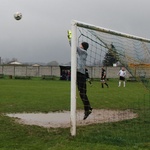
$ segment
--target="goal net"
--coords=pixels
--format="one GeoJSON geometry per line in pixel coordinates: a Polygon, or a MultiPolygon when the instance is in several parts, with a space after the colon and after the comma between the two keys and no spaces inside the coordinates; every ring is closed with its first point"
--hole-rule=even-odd
{"type": "Polygon", "coordinates": [[[135,36],[107,29],[92,25],[76,21],[72,21],[72,25],[71,32],[72,30],[71,49],[71,134],[74,135],[76,134],[76,81],[77,77],[76,73],[78,61],[77,60],[77,46],[79,46],[83,41],[88,43],[89,47],[87,51],[88,54],[86,62],[86,66],[89,70],[90,74],[90,78],[94,79],[99,78],[100,78],[100,68],[98,67],[106,66],[104,67],[115,66],[121,66],[125,67],[129,74],[129,76],[128,77],[133,79],[136,81],[141,81],[145,87],[149,90],[150,90],[150,84],[149,80],[150,76],[150,40],[148,39],[135,36]]]}

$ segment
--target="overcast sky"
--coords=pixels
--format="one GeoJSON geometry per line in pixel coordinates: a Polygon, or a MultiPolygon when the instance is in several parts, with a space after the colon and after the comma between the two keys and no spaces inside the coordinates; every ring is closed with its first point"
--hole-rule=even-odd
{"type": "Polygon", "coordinates": [[[52,61],[56,61],[60,63],[68,63],[70,60],[70,47],[68,43],[67,36],[67,30],[71,28],[71,20],[76,20],[90,24],[121,32],[138,36],[150,39],[150,21],[149,17],[150,13],[150,0],[0,0],[0,56],[3,60],[8,59],[16,58],[21,62],[42,62],[47,63],[52,61]],[[20,21],[16,21],[13,17],[14,13],[18,11],[21,12],[23,16],[20,21]]]}

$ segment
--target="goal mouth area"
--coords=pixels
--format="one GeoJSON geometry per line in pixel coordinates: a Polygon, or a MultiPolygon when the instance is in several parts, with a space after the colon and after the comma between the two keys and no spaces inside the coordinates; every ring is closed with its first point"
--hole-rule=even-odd
{"type": "MultiPolygon", "coordinates": [[[[106,68],[115,65],[116,67],[120,67],[119,71],[123,66],[128,74],[125,73],[126,78],[129,76],[134,77],[138,81],[148,90],[150,90],[150,81],[149,83],[150,75],[150,70],[145,67],[132,67],[131,64],[137,65],[141,64],[145,64],[150,65],[150,39],[148,39],[112,30],[97,26],[78,21],[72,19],[71,26],[72,37],[71,42],[71,99],[71,133],[73,136],[76,135],[76,96],[77,92],[76,91],[77,87],[76,82],[78,80],[77,75],[77,69],[82,69],[82,73],[84,74],[84,70],[85,68],[89,69],[89,74],[91,79],[97,79],[101,77],[101,72],[100,67],[106,68]],[[89,46],[86,51],[87,55],[85,60],[79,52],[80,45],[82,45],[82,42],[86,42],[89,46]]],[[[115,71],[113,78],[118,78],[119,75],[115,71]]],[[[91,94],[89,101],[96,96],[91,94]]],[[[108,78],[109,74],[106,69],[106,75],[108,78]]],[[[112,73],[116,70],[112,69],[112,73]]],[[[94,106],[92,103],[92,102],[90,106],[94,106]]],[[[124,82],[124,88],[126,82],[124,82]]]]}
{"type": "MultiPolygon", "coordinates": [[[[15,118],[15,122],[19,123],[20,124],[30,125],[34,125],[46,128],[69,128],[70,126],[70,121],[69,117],[70,115],[70,111],[62,111],[60,112],[39,113],[12,113],[4,114],[7,116],[13,118],[15,118]]],[[[113,122],[118,122],[120,121],[133,119],[138,117],[138,115],[130,110],[129,109],[125,110],[115,110],[99,109],[95,109],[86,120],[83,120],[83,110],[77,110],[77,126],[84,126],[88,125],[104,123],[113,122]]]]}

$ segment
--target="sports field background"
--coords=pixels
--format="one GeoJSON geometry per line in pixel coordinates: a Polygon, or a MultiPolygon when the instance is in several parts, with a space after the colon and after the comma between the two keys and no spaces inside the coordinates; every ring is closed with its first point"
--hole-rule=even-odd
{"type": "MultiPolygon", "coordinates": [[[[111,123],[97,124],[81,127],[77,127],[77,137],[70,137],[70,128],[65,129],[63,128],[49,128],[47,129],[37,126],[22,125],[15,122],[16,119],[5,116],[5,113],[28,112],[43,112],[45,113],[66,110],[70,110],[70,81],[60,81],[59,79],[53,80],[43,80],[40,78],[33,78],[29,80],[9,79],[9,77],[5,77],[4,79],[0,79],[0,122],[1,126],[0,131],[0,149],[6,150],[15,150],[13,149],[22,150],[26,149],[37,150],[56,150],[63,149],[67,150],[72,149],[79,150],[84,149],[91,150],[89,149],[116,150],[149,150],[150,146],[150,93],[141,83],[137,82],[127,82],[125,88],[123,87],[118,88],[118,79],[109,79],[108,83],[110,87],[102,89],[99,81],[92,81],[92,87],[87,82],[88,89],[88,93],[91,104],[94,109],[100,109],[123,110],[129,109],[138,114],[138,118],[111,123]]],[[[83,105],[78,95],[77,98],[77,109],[83,109],[83,105]]]]}
{"type": "MultiPolygon", "coordinates": [[[[61,71],[60,66],[39,66],[21,65],[0,65],[0,75],[5,75],[14,77],[15,76],[23,76],[38,77],[42,77],[44,75],[50,75],[58,77],[60,77],[61,73],[61,71]]],[[[87,66],[89,73],[90,77],[93,78],[100,78],[101,74],[101,70],[102,66],[87,66]]],[[[118,78],[118,75],[117,75],[121,67],[122,66],[118,66],[116,67],[105,67],[107,75],[107,78],[118,78]]],[[[142,68],[145,73],[146,71],[146,76],[150,76],[150,71],[149,66],[147,66],[142,68]]],[[[139,74],[139,72],[138,68],[133,66],[134,74],[134,76],[138,76],[139,74]]],[[[127,73],[126,78],[131,77],[131,74],[126,70],[127,73]]],[[[66,66],[68,65],[64,65],[64,67],[66,66]]],[[[69,65],[68,66],[69,68],[69,65]]]]}

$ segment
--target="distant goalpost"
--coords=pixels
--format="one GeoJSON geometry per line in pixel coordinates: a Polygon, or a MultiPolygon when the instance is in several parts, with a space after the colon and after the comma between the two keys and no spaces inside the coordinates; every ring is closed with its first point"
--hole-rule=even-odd
{"type": "Polygon", "coordinates": [[[97,26],[85,23],[79,21],[73,20],[71,23],[71,30],[72,34],[71,43],[71,104],[70,102],[71,108],[70,119],[71,123],[71,127],[70,131],[72,136],[76,136],[76,80],[77,61],[76,54],[77,47],[80,43],[84,41],[89,43],[88,55],[87,62],[87,67],[94,66],[103,66],[105,61],[105,64],[108,60],[109,62],[109,57],[106,57],[108,53],[112,55],[117,62],[115,63],[118,63],[125,67],[131,75],[132,76],[136,78],[137,80],[142,82],[145,87],[149,90],[150,90],[150,84],[149,80],[150,76],[150,68],[144,67],[146,66],[150,66],[150,39],[143,38],[111,30],[97,26]],[[135,66],[136,68],[136,74],[135,71],[135,66]]]}

